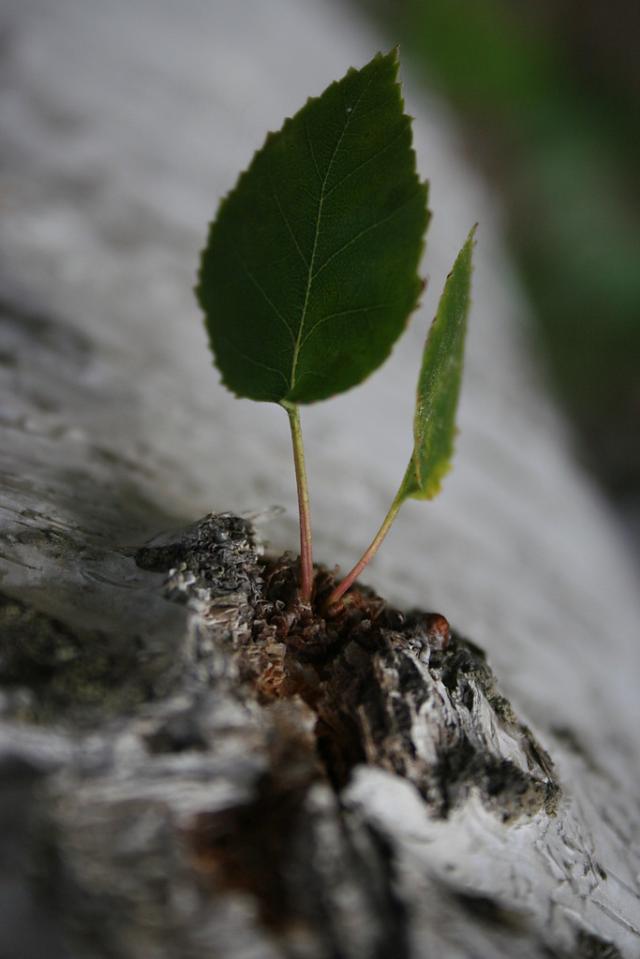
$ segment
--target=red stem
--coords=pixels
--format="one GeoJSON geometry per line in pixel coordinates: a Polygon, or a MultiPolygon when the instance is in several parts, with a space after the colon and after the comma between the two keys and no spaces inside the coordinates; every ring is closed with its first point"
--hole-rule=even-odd
{"type": "Polygon", "coordinates": [[[375,555],[388,532],[404,500],[400,490],[390,508],[382,524],[371,543],[360,559],[338,586],[332,592],[327,601],[327,608],[329,609],[340,601],[342,597],[353,584],[367,565],[375,555]]]}

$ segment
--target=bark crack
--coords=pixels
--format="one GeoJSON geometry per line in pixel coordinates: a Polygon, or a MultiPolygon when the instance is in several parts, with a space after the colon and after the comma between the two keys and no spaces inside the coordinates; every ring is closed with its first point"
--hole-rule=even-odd
{"type": "MultiPolygon", "coordinates": [[[[218,604],[223,593],[243,589],[249,598],[244,627],[233,639],[233,655],[240,678],[264,708],[273,703],[305,704],[313,715],[316,753],[327,776],[338,793],[348,782],[353,768],[362,762],[377,765],[413,782],[433,815],[445,817],[474,791],[506,823],[543,811],[553,815],[561,792],[550,758],[500,693],[482,650],[453,631],[439,613],[399,612],[365,586],[354,590],[340,616],[327,620],[297,602],[298,563],[291,557],[259,558],[244,521],[229,517],[209,517],[192,527],[182,540],[146,548],[138,554],[138,563],[156,568],[172,566],[167,588],[171,596],[185,600],[191,595],[218,604]],[[246,546],[231,558],[228,544],[233,536],[245,538],[246,546]]],[[[319,567],[316,578],[318,607],[335,585],[332,572],[319,567]]]]}

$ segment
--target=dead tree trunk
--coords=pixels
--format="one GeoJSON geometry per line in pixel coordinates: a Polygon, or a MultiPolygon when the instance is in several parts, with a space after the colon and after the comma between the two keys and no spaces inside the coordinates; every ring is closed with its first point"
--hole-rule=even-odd
{"type": "MultiPolygon", "coordinates": [[[[251,521],[233,514],[283,501],[295,517],[286,425],[277,411],[237,402],[217,388],[190,289],[206,219],[268,129],[352,63],[363,63],[382,43],[336,5],[289,0],[218,5],[25,0],[5,5],[2,27],[7,51],[2,98],[5,163],[1,339],[0,685],[1,957],[305,957],[635,957],[640,951],[638,808],[638,601],[629,563],[605,509],[571,460],[566,434],[529,366],[520,302],[487,197],[458,159],[448,119],[437,105],[413,104],[417,137],[436,211],[428,255],[436,289],[470,222],[482,223],[457,469],[437,507],[408,506],[370,578],[392,606],[365,592],[354,619],[312,631],[292,613],[290,567],[271,560],[282,546],[296,548],[294,519],[270,519],[271,551],[265,559],[251,521]]],[[[430,300],[385,372],[351,396],[310,410],[306,418],[318,558],[349,564],[386,508],[408,455],[415,357],[435,301],[430,300]]]]}

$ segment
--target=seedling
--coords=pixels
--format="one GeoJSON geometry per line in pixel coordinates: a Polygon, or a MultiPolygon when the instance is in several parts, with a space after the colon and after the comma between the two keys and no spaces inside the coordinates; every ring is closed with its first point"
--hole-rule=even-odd
{"type": "MultiPolygon", "coordinates": [[[[300,601],[311,605],[314,581],[310,511],[299,407],[338,394],[359,383],[385,361],[417,303],[423,285],[417,272],[430,215],[427,205],[428,185],[417,178],[410,119],[405,113],[398,77],[398,59],[396,50],[376,57],[360,70],[353,69],[286,121],[279,132],[270,134],[232,191],[222,200],[202,257],[196,292],[203,310],[211,347],[224,384],[237,396],[280,404],[289,417],[299,504],[300,530],[300,601]]],[[[344,595],[377,551],[403,502],[409,498],[430,499],[437,494],[452,457],[469,299],[474,226],[452,268],[426,342],[418,381],[413,450],[403,481],[378,532],[364,554],[329,597],[326,609],[338,608],[344,595]]]]}

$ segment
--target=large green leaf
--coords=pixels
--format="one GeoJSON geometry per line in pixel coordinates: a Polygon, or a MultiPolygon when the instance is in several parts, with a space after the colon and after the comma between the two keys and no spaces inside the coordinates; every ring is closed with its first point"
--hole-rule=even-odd
{"type": "Polygon", "coordinates": [[[275,134],[270,134],[231,193],[222,201],[203,254],[196,293],[205,315],[211,346],[224,383],[237,395],[254,399],[292,404],[320,400],[358,384],[385,360],[414,308],[421,289],[417,269],[429,214],[426,208],[427,186],[417,179],[409,118],[403,113],[396,52],[392,50],[329,86],[319,98],[312,99],[275,134]]]}
{"type": "Polygon", "coordinates": [[[472,270],[472,254],[476,227],[474,225],[447,279],[437,312],[426,341],[418,384],[416,409],[414,421],[414,450],[398,496],[399,502],[408,498],[431,499],[439,492],[442,479],[450,469],[456,431],[455,420],[461,383],[472,270]]]}

